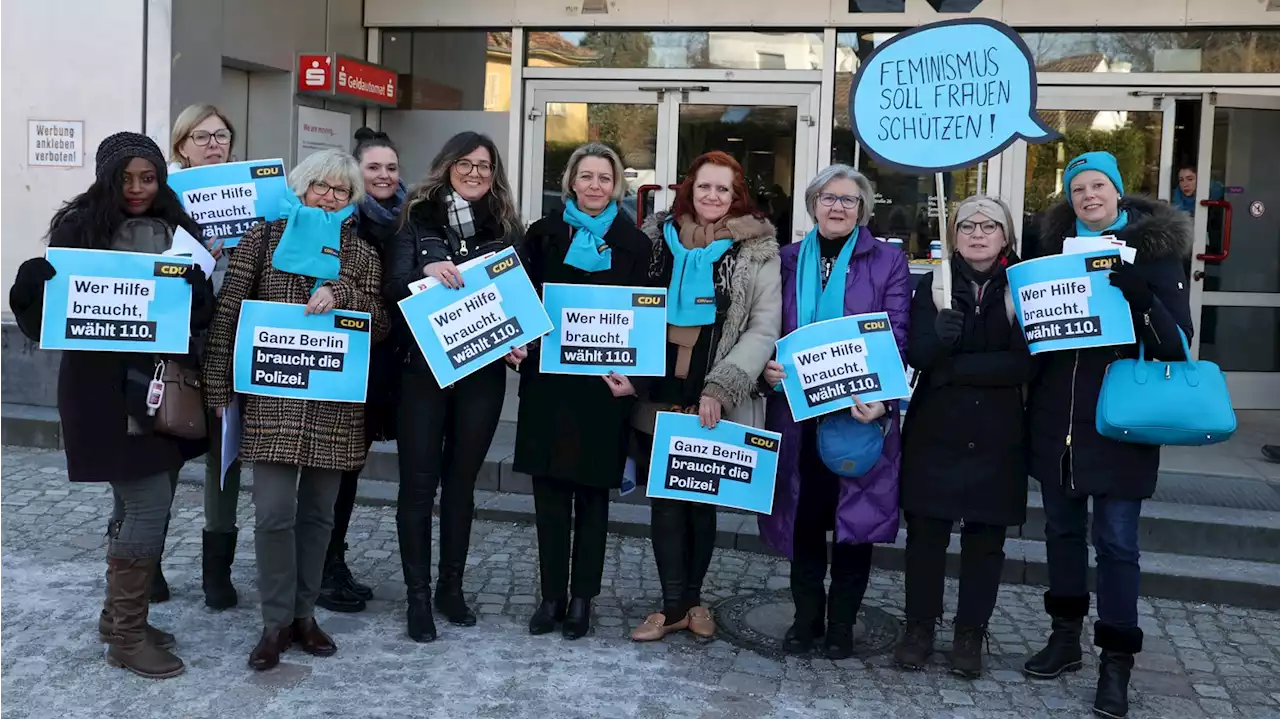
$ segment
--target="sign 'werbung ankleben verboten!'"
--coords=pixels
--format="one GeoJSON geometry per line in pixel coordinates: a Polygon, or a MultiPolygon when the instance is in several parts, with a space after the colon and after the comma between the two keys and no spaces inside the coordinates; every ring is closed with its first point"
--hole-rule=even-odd
{"type": "Polygon", "coordinates": [[[398,75],[394,70],[337,54],[301,54],[298,61],[297,94],[327,97],[360,104],[395,107],[398,101],[398,75]]]}

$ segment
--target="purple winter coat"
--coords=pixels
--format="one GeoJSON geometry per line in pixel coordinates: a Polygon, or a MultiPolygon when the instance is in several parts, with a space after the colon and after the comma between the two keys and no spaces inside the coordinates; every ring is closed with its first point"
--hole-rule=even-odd
{"type": "MultiPolygon", "coordinates": [[[[836,515],[835,534],[837,542],[856,544],[895,541],[899,520],[898,488],[901,453],[898,401],[887,402],[891,421],[880,460],[863,477],[842,478],[836,515]]],[[[911,300],[911,280],[906,256],[900,249],[876,240],[864,226],[859,232],[846,281],[844,310],[847,315],[879,311],[887,312],[900,353],[905,359],[911,300]]],[[[768,399],[766,428],[783,434],[772,514],[758,516],[761,536],[766,543],[789,558],[793,557],[794,527],[801,483],[800,468],[802,425],[794,421],[783,393],[772,393],[768,399]]],[[[796,272],[801,242],[781,249],[783,316],[783,336],[797,329],[796,272]]]]}

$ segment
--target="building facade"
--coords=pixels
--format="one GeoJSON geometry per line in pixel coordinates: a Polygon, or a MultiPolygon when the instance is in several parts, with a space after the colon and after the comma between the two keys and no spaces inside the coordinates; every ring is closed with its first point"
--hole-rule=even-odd
{"type": "MultiPolygon", "coordinates": [[[[1274,0],[804,0],[709,3],[684,0],[383,0],[308,2],[304,0],[137,0],[153,14],[144,31],[128,22],[133,54],[120,50],[125,76],[147,82],[114,102],[111,130],[143,127],[159,141],[176,112],[189,101],[220,101],[248,130],[237,156],[295,159],[300,106],[350,113],[352,130],[362,123],[382,128],[399,143],[407,176],[420,177],[445,138],[465,128],[488,132],[502,149],[526,221],[560,209],[559,175],[572,148],[590,139],[612,144],[627,165],[625,213],[634,219],[668,205],[690,159],[710,149],[727,150],[743,164],[759,204],[773,216],[784,242],[800,237],[810,226],[801,200],[805,184],[832,161],[853,164],[870,177],[878,195],[871,230],[879,237],[900,242],[918,272],[930,271],[931,244],[939,238],[938,210],[978,191],[1002,196],[1031,231],[1041,210],[1060,192],[1064,161],[1083,149],[1108,149],[1120,158],[1127,191],[1173,200],[1180,168],[1194,171],[1199,181],[1191,204],[1198,239],[1187,263],[1197,330],[1192,350],[1227,369],[1238,408],[1280,408],[1280,144],[1280,1],[1274,0]],[[998,19],[1016,29],[1030,49],[1039,74],[1038,114],[1063,137],[1049,144],[1029,146],[1020,140],[989,161],[941,175],[918,176],[878,167],[854,141],[849,114],[850,88],[861,61],[896,32],[939,20],[970,16],[998,19]],[[305,52],[338,52],[394,70],[400,91],[394,108],[363,108],[296,96],[296,55],[305,52]]],[[[86,171],[34,184],[30,223],[11,235],[10,166],[6,166],[4,278],[37,249],[39,226],[59,199],[88,184],[86,171]]],[[[82,105],[48,105],[47,120],[97,110],[98,96],[86,91],[82,105]]],[[[11,4],[5,5],[5,87],[10,86],[11,4]]],[[[5,126],[29,120],[32,109],[5,104],[5,126]]],[[[96,10],[98,22],[120,22],[114,10],[96,10]]],[[[98,7],[99,3],[49,0],[54,4],[98,7]]],[[[64,89],[87,82],[57,77],[64,89]]],[[[86,125],[90,151],[99,137],[86,125]]],[[[23,168],[27,178],[44,168],[23,168]]]]}

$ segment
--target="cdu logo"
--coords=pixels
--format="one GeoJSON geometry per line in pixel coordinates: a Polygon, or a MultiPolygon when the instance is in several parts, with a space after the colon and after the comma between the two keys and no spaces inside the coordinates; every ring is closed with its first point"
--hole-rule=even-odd
{"type": "Polygon", "coordinates": [[[491,280],[520,265],[517,255],[513,253],[512,254],[496,261],[486,267],[487,275],[491,280]]]}
{"type": "Polygon", "coordinates": [[[633,306],[638,307],[664,307],[666,298],[665,294],[634,293],[633,296],[633,306]]]}
{"type": "Polygon", "coordinates": [[[369,332],[369,319],[360,317],[338,316],[335,319],[335,328],[346,331],[369,332]]]}
{"type": "Polygon", "coordinates": [[[1120,262],[1120,257],[1118,253],[1113,255],[1109,255],[1089,257],[1085,258],[1085,268],[1087,272],[1109,271],[1120,262]]]}
{"type": "Polygon", "coordinates": [[[883,319],[876,319],[872,320],[863,320],[858,323],[859,331],[864,334],[874,332],[888,331],[890,328],[888,321],[883,319]]]}
{"type": "Polygon", "coordinates": [[[192,265],[170,262],[165,262],[161,261],[155,263],[153,276],[160,277],[183,277],[192,265]]]}
{"type": "Polygon", "coordinates": [[[779,440],[748,432],[745,435],[744,442],[749,446],[758,448],[773,452],[778,452],[779,440]]]}

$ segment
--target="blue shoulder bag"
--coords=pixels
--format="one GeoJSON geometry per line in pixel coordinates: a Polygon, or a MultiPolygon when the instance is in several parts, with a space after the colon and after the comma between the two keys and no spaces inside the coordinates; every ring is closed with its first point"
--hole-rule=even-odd
{"type": "Polygon", "coordinates": [[[1105,374],[1097,404],[1096,429],[1100,435],[1117,441],[1142,444],[1192,446],[1213,444],[1225,441],[1235,432],[1237,424],[1225,378],[1219,367],[1213,362],[1192,360],[1185,334],[1179,329],[1179,335],[1186,359],[1172,362],[1148,361],[1145,356],[1145,346],[1140,342],[1138,359],[1122,359],[1111,362],[1105,374]]]}

